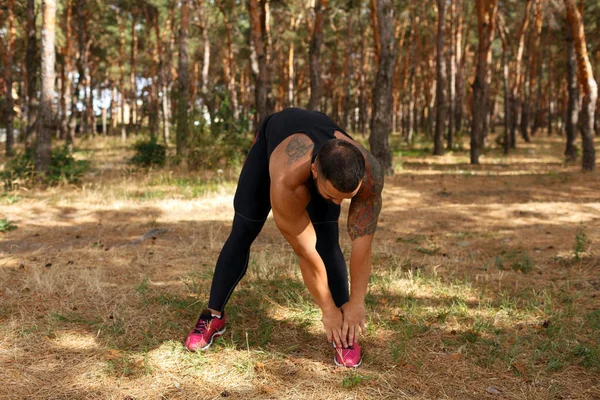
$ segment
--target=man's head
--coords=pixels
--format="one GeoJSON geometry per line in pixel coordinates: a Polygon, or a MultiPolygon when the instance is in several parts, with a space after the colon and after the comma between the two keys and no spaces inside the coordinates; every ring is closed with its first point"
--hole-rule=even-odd
{"type": "Polygon", "coordinates": [[[358,192],[365,172],[365,160],[363,155],[359,149],[347,141],[339,139],[327,141],[319,151],[315,160],[311,167],[313,177],[317,184],[317,188],[320,194],[325,198],[339,204],[345,198],[351,198],[358,192]]]}

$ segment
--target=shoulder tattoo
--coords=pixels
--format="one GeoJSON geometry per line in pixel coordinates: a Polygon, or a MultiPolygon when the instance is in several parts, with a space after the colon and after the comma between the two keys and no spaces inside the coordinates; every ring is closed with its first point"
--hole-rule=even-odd
{"type": "Polygon", "coordinates": [[[376,230],[379,214],[382,207],[382,198],[381,193],[383,189],[384,177],[383,170],[377,159],[368,152],[365,153],[368,165],[367,172],[364,179],[363,185],[356,197],[352,200],[349,211],[347,227],[350,238],[354,240],[360,237],[374,234],[376,230]]]}
{"type": "Polygon", "coordinates": [[[287,145],[285,152],[288,158],[287,164],[290,165],[305,156],[314,146],[313,142],[307,137],[303,135],[297,135],[291,139],[287,145]]]}

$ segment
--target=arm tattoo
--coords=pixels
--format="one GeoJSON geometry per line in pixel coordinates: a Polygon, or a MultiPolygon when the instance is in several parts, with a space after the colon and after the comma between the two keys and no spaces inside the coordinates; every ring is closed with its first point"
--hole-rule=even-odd
{"type": "Polygon", "coordinates": [[[288,160],[287,165],[290,165],[305,156],[314,146],[313,142],[307,137],[303,135],[299,135],[290,140],[285,150],[288,160]]]}
{"type": "Polygon", "coordinates": [[[368,167],[363,184],[358,194],[352,200],[349,211],[347,227],[350,238],[354,240],[360,237],[374,234],[377,226],[378,217],[382,206],[383,172],[381,165],[370,153],[365,152],[368,167]]]}

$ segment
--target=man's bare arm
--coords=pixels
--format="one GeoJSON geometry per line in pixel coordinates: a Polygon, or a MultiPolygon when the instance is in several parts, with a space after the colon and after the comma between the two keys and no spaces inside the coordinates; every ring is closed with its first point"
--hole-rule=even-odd
{"type": "Polygon", "coordinates": [[[308,290],[323,312],[323,322],[329,340],[334,340],[338,346],[346,344],[341,338],[342,313],[336,306],[329,289],[325,266],[316,249],[316,233],[305,208],[310,200],[310,193],[304,184],[310,173],[311,151],[314,145],[306,135],[295,135],[286,143],[281,144],[285,147],[276,149],[271,158],[270,172],[271,180],[271,202],[275,223],[298,257],[302,275],[308,290]]]}
{"type": "Polygon", "coordinates": [[[352,343],[357,339],[361,329],[365,334],[365,311],[364,302],[367,290],[371,269],[372,242],[377,225],[379,214],[382,206],[383,172],[379,162],[369,153],[362,149],[367,161],[367,172],[361,189],[352,200],[349,211],[348,222],[348,231],[352,241],[350,264],[351,291],[350,300],[343,308],[344,316],[344,322],[342,330],[342,336],[352,343]]]}

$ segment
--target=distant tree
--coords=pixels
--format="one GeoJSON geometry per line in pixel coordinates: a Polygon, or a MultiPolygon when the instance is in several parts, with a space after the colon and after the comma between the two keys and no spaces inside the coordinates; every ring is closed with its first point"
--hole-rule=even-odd
{"type": "Polygon", "coordinates": [[[5,84],[7,89],[5,99],[5,114],[6,136],[5,148],[6,156],[9,157],[13,155],[14,137],[13,128],[14,130],[14,112],[13,89],[13,68],[15,48],[15,25],[14,27],[15,17],[14,9],[15,1],[13,0],[8,0],[6,5],[7,9],[7,24],[8,22],[6,40],[6,48],[4,60],[5,84]]]}
{"type": "Polygon", "coordinates": [[[580,108],[580,98],[579,89],[577,81],[577,70],[574,41],[572,32],[569,26],[567,26],[566,35],[566,59],[568,99],[565,125],[566,139],[565,157],[567,161],[576,161],[577,157],[577,148],[575,143],[577,136],[578,124],[580,108]]]}
{"type": "Polygon", "coordinates": [[[328,0],[316,0],[314,9],[315,15],[312,34],[309,51],[310,81],[310,89],[311,87],[310,99],[307,108],[313,110],[318,110],[321,97],[321,73],[320,52],[323,41],[323,27],[326,8],[327,10],[328,0]]]}
{"type": "Polygon", "coordinates": [[[266,34],[264,4],[265,0],[247,0],[250,23],[251,35],[251,45],[254,49],[256,57],[258,70],[256,75],[255,90],[256,123],[258,123],[270,113],[268,102],[268,95],[269,79],[267,67],[267,57],[265,40],[266,34]]]}
{"type": "Polygon", "coordinates": [[[437,0],[438,20],[437,40],[436,65],[437,76],[436,85],[436,120],[434,140],[434,146],[433,155],[444,155],[444,146],[443,142],[447,115],[447,80],[446,61],[444,49],[445,47],[445,36],[446,16],[445,12],[446,0],[437,0]]]}
{"type": "Polygon", "coordinates": [[[27,46],[25,63],[26,75],[26,105],[27,127],[22,127],[21,131],[25,134],[24,141],[29,149],[32,145],[36,128],[38,97],[37,99],[38,82],[38,45],[36,36],[35,5],[35,0],[27,0],[27,21],[26,25],[27,33],[27,46]]]}
{"type": "Polygon", "coordinates": [[[587,51],[583,20],[579,10],[576,6],[573,0],[564,0],[568,18],[574,41],[577,58],[578,75],[580,84],[583,90],[583,94],[581,118],[581,130],[583,154],[582,161],[582,168],[586,171],[591,171],[595,169],[594,126],[594,118],[596,103],[598,96],[598,87],[593,75],[592,68],[587,51]]]}
{"type": "Polygon", "coordinates": [[[189,0],[181,0],[180,5],[181,20],[180,24],[179,41],[178,86],[177,95],[177,128],[176,141],[177,155],[184,156],[187,150],[187,143],[189,136],[189,117],[188,113],[189,91],[188,57],[189,45],[188,41],[189,29],[189,0]]]}
{"type": "Polygon", "coordinates": [[[373,95],[373,109],[371,121],[371,130],[369,141],[371,153],[379,160],[386,175],[394,175],[392,153],[389,143],[389,138],[392,128],[392,95],[394,72],[397,56],[397,52],[394,34],[394,9],[391,0],[373,0],[375,9],[377,25],[373,30],[378,32],[381,51],[373,95]]]}
{"type": "Polygon", "coordinates": [[[485,119],[488,113],[489,99],[489,90],[487,82],[487,76],[491,61],[490,53],[496,25],[496,18],[498,7],[498,0],[476,0],[476,4],[478,25],[478,34],[479,40],[477,58],[477,66],[475,80],[473,86],[472,115],[470,155],[471,155],[471,164],[479,164],[479,158],[483,149],[484,127],[485,119]]]}
{"type": "Polygon", "coordinates": [[[51,130],[53,127],[53,115],[52,106],[54,95],[55,67],[55,40],[56,18],[56,4],[55,0],[42,0],[42,22],[41,45],[41,93],[39,111],[39,120],[36,147],[36,170],[46,172],[51,162],[51,130]]]}

